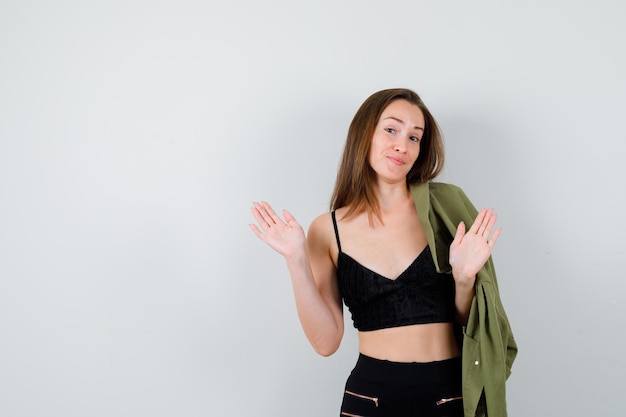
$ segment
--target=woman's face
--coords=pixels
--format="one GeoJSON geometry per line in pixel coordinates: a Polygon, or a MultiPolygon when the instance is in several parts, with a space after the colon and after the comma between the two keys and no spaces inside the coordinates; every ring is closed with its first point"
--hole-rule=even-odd
{"type": "Polygon", "coordinates": [[[415,105],[403,99],[392,101],[383,112],[375,129],[369,154],[369,163],[377,174],[379,180],[383,180],[392,183],[406,180],[406,176],[412,167],[419,154],[421,140],[424,133],[425,120],[422,111],[415,105]]]}

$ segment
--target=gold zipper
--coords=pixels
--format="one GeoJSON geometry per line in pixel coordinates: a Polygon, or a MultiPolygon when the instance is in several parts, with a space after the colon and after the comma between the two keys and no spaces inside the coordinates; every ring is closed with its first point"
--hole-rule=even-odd
{"type": "Polygon", "coordinates": [[[462,396],[458,396],[458,397],[447,398],[439,400],[436,403],[436,405],[442,405],[449,402],[457,400],[461,400],[463,398],[462,396]]]}
{"type": "Polygon", "coordinates": [[[342,411],[341,414],[341,416],[352,417],[364,417],[359,415],[358,415],[345,412],[342,411]]]}
{"type": "Polygon", "coordinates": [[[368,400],[373,401],[376,407],[378,407],[379,404],[378,403],[379,399],[376,397],[372,397],[360,394],[355,393],[348,390],[345,390],[345,393],[359,398],[368,400]]]}

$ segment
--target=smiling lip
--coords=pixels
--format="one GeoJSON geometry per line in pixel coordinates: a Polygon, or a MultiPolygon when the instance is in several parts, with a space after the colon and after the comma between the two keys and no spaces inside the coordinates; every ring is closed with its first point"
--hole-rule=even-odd
{"type": "Polygon", "coordinates": [[[388,157],[394,164],[399,165],[403,165],[405,164],[404,160],[392,157],[388,157]]]}

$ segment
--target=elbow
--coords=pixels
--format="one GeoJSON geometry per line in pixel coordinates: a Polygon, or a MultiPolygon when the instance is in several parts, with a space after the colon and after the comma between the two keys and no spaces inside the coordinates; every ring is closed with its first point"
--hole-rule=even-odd
{"type": "Polygon", "coordinates": [[[328,357],[335,353],[338,349],[339,345],[335,346],[314,346],[315,352],[324,357],[328,357]]]}
{"type": "Polygon", "coordinates": [[[340,346],[334,347],[328,347],[324,346],[326,347],[314,347],[315,351],[317,354],[326,358],[336,352],[339,347],[340,346]]]}
{"type": "Polygon", "coordinates": [[[324,357],[328,357],[335,353],[338,349],[340,345],[341,339],[340,337],[338,338],[333,338],[333,340],[325,340],[321,339],[313,341],[311,343],[315,351],[320,355],[324,357]]]}

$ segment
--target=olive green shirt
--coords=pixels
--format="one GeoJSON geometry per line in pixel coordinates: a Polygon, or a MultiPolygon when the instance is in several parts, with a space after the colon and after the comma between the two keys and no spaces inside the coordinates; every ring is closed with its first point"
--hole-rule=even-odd
{"type": "MultiPolygon", "coordinates": [[[[475,295],[472,302],[467,325],[462,330],[462,387],[465,417],[483,416],[506,417],[506,391],[505,382],[511,372],[511,367],[517,353],[517,346],[500,298],[493,262],[491,257],[477,274],[475,285],[475,295]]],[[[459,224],[462,220],[469,229],[477,215],[477,210],[459,187],[443,183],[431,182],[411,186],[411,193],[436,266],[439,272],[451,273],[449,262],[449,249],[459,224]]]]}

